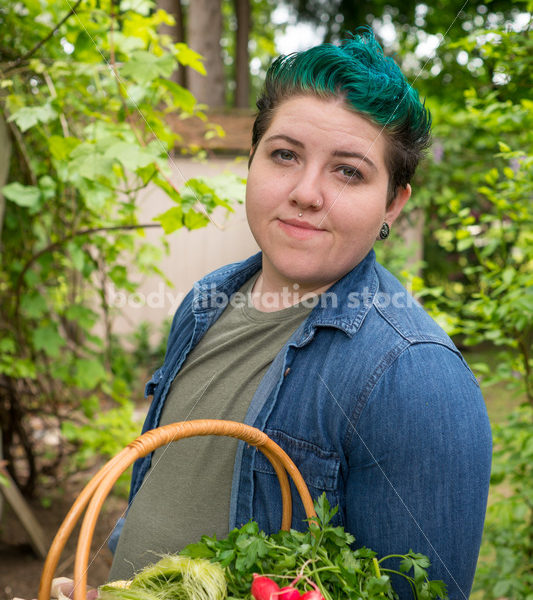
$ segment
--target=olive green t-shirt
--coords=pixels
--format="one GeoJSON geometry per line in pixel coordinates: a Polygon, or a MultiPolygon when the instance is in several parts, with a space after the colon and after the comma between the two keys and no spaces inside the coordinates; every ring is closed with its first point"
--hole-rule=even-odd
{"type": "MultiPolygon", "coordinates": [[[[237,440],[225,437],[208,436],[181,440],[154,451],[151,466],[130,508],[117,548],[109,580],[128,579],[137,571],[157,560],[162,554],[176,552],[205,534],[224,538],[228,532],[231,487],[237,440]]],[[[171,386],[161,417],[160,425],[187,420],[209,418],[243,421],[256,388],[280,349],[312,309],[303,303],[274,312],[260,312],[252,306],[249,294],[255,281],[255,276],[240,289],[241,306],[236,302],[230,302],[224,312],[191,352],[171,386]]]]}

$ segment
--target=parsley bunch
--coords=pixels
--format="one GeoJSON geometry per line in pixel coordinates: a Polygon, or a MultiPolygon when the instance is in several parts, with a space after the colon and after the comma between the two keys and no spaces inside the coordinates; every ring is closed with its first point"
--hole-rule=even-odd
{"type": "Polygon", "coordinates": [[[317,584],[325,600],[391,600],[399,598],[391,586],[390,575],[394,573],[409,581],[415,600],[447,599],[446,586],[442,581],[430,581],[427,576],[427,569],[430,565],[428,558],[410,551],[407,555],[393,554],[378,559],[375,552],[364,547],[353,550],[351,546],[356,539],[342,527],[329,525],[338,507],[331,509],[324,493],[314,504],[318,519],[309,519],[309,527],[306,532],[284,531],[268,536],[260,530],[256,522],[251,521],[239,529],[233,529],[225,539],[219,540],[214,537],[203,536],[200,542],[191,544],[184,548],[180,554],[195,558],[205,558],[218,563],[225,568],[229,599],[249,599],[253,573],[265,574],[284,586],[301,573],[317,584]],[[387,568],[382,564],[391,559],[400,559],[399,570],[387,568]]]}

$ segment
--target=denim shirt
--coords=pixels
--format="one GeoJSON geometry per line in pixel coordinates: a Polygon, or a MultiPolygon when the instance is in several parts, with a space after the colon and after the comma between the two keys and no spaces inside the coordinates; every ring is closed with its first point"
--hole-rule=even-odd
{"type": "MultiPolygon", "coordinates": [[[[335,521],[356,536],[356,546],[369,546],[381,556],[413,550],[428,555],[432,564],[429,578],[445,580],[451,599],[469,597],[481,540],[490,475],[491,434],[485,406],[477,381],[452,341],[388,271],[376,263],[374,251],[319,298],[320,302],[282,348],[263,378],[249,406],[245,422],[264,431],[288,453],[300,471],[314,499],[324,492],[332,506],[340,506],[335,521]]],[[[170,386],[188,354],[223,311],[229,298],[261,267],[261,253],[245,261],[220,268],[197,283],[175,313],[163,366],[155,372],[146,387],[146,395],[154,395],[142,432],[157,427],[170,386]]],[[[254,519],[266,533],[280,530],[281,498],[276,473],[261,451],[240,441],[235,461],[230,508],[230,530],[254,519]]],[[[151,465],[151,455],[134,464],[130,500],[134,497],[151,465]]],[[[304,508],[293,486],[293,529],[306,529],[304,508]]],[[[407,584],[401,579],[395,582],[401,599],[412,597],[407,584]]],[[[114,545],[120,534],[117,526],[114,545]]]]}

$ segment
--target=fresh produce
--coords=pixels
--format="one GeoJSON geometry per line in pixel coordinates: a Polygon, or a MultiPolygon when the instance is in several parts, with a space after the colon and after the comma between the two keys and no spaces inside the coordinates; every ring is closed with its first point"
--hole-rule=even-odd
{"type": "Polygon", "coordinates": [[[158,562],[140,571],[126,587],[123,582],[113,582],[99,588],[99,599],[104,600],[222,600],[226,597],[227,591],[226,580],[224,570],[217,564],[204,559],[193,559],[185,556],[175,555],[170,555],[163,558],[158,562]]]}
{"type": "Polygon", "coordinates": [[[280,588],[278,584],[268,577],[257,575],[259,574],[253,574],[253,581],[251,587],[251,593],[255,600],[274,600],[280,593],[280,588]]]}
{"type": "Polygon", "coordinates": [[[234,529],[225,539],[219,540],[205,536],[200,541],[184,548],[181,554],[193,558],[203,558],[219,563],[225,570],[228,587],[228,598],[250,600],[250,594],[257,600],[277,600],[281,595],[282,586],[294,587],[300,594],[300,600],[393,600],[397,597],[391,584],[391,574],[407,579],[413,592],[413,598],[417,600],[447,599],[445,583],[438,581],[430,581],[427,576],[427,568],[431,565],[427,557],[410,551],[407,555],[395,554],[378,559],[375,552],[367,548],[351,549],[355,539],[341,527],[331,526],[331,519],[337,511],[336,507],[331,509],[324,494],[314,503],[318,518],[309,521],[309,529],[305,532],[283,531],[269,536],[259,530],[257,523],[251,521],[239,529],[234,529]],[[279,585],[279,593],[267,580],[279,585]],[[273,590],[270,598],[265,590],[273,590]]]}
{"type": "Polygon", "coordinates": [[[427,576],[429,560],[421,554],[391,555],[378,559],[375,552],[367,548],[351,549],[355,539],[341,527],[331,526],[331,520],[338,508],[331,509],[324,494],[314,503],[318,518],[309,520],[309,527],[306,532],[284,531],[269,536],[259,530],[257,523],[251,521],[241,528],[232,530],[227,538],[221,540],[204,536],[200,542],[189,545],[177,556],[170,556],[138,573],[127,589],[118,589],[109,584],[100,588],[102,600],[223,600],[227,591],[228,600],[393,600],[398,597],[391,584],[391,575],[405,578],[409,583],[415,600],[447,599],[446,587],[442,581],[430,581],[427,576]]]}
{"type": "Polygon", "coordinates": [[[298,600],[301,596],[300,592],[295,588],[291,584],[290,586],[286,586],[280,589],[279,593],[277,596],[278,599],[287,600],[298,600]]]}

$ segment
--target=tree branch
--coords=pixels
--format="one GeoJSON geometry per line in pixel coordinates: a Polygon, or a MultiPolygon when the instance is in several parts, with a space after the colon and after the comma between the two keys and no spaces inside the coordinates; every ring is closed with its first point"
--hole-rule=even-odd
{"type": "Polygon", "coordinates": [[[4,116],[7,124],[15,140],[17,145],[16,147],[21,157],[32,185],[37,186],[37,178],[32,168],[29,154],[23,137],[18,127],[13,121],[9,121],[9,114],[6,108],[2,107],[4,111],[4,116]]]}
{"type": "Polygon", "coordinates": [[[49,33],[47,36],[40,41],[31,49],[23,55],[19,57],[15,60],[8,64],[8,69],[14,68],[30,57],[50,39],[51,39],[63,24],[75,13],[77,8],[81,4],[82,0],[77,0],[76,4],[72,6],[69,12],[56,25],[49,33]]]}
{"type": "Polygon", "coordinates": [[[47,246],[35,254],[27,261],[18,277],[15,289],[16,301],[16,313],[15,317],[18,322],[18,314],[20,303],[20,291],[24,277],[30,266],[39,258],[43,255],[52,251],[74,238],[100,232],[124,230],[144,229],[148,228],[161,227],[161,224],[158,223],[154,224],[128,225],[121,225],[117,226],[92,228],[78,231],[66,236],[55,242],[47,246]]]}

